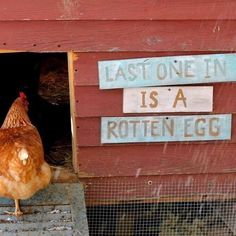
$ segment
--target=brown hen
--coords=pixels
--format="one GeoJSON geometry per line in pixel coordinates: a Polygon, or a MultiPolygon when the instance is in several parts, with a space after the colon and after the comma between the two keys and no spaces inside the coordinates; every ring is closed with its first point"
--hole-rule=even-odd
{"type": "Polygon", "coordinates": [[[19,201],[21,199],[27,199],[34,195],[39,190],[44,188],[49,184],[51,176],[51,171],[49,165],[44,160],[44,153],[41,139],[36,127],[32,125],[27,113],[28,109],[28,102],[24,93],[20,93],[20,96],[13,103],[8,113],[0,130],[0,196],[10,198],[15,200],[15,212],[9,213],[18,216],[24,213],[20,212],[19,201]]]}

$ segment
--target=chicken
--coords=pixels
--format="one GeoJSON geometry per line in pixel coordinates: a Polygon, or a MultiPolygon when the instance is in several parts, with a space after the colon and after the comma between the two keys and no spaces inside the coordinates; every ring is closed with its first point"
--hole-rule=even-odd
{"type": "Polygon", "coordinates": [[[21,92],[19,97],[15,100],[9,110],[0,130],[0,196],[10,198],[15,200],[15,212],[7,212],[16,216],[19,216],[23,214],[20,209],[19,204],[19,199],[27,199],[31,197],[39,190],[44,188],[49,184],[51,177],[51,171],[49,165],[44,160],[44,153],[41,138],[35,126],[33,126],[28,116],[28,103],[26,95],[21,92]]]}

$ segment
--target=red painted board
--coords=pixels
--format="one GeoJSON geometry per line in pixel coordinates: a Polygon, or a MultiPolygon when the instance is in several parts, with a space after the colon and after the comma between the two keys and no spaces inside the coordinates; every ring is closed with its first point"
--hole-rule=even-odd
{"type": "Polygon", "coordinates": [[[76,113],[77,117],[92,117],[109,116],[124,115],[122,112],[122,89],[108,90],[101,90],[96,86],[87,86],[85,87],[76,87],[75,90],[76,113]]]}
{"type": "MultiPolygon", "coordinates": [[[[101,119],[99,118],[95,118],[91,117],[93,118],[78,118],[76,119],[77,131],[78,136],[77,141],[78,146],[82,147],[97,146],[109,146],[109,144],[106,145],[101,143],[101,119]]],[[[236,125],[236,113],[232,118],[232,135],[231,140],[228,141],[224,141],[224,143],[236,143],[236,131],[235,133],[236,125]]],[[[202,144],[209,143],[213,143],[217,145],[218,144],[222,142],[223,141],[201,141],[202,144]]],[[[145,145],[164,145],[164,141],[160,143],[142,143],[145,145]]],[[[200,141],[194,142],[196,141],[192,141],[190,142],[181,142],[181,144],[185,145],[191,143],[199,143],[200,141]]],[[[131,143],[127,144],[111,144],[116,146],[131,145],[136,145],[134,144],[131,143]]],[[[173,143],[177,143],[175,142],[171,142],[169,143],[170,147],[173,143]]]]}
{"type": "MultiPolygon", "coordinates": [[[[98,61],[104,60],[125,59],[133,58],[148,57],[154,57],[160,55],[166,55],[165,51],[164,53],[156,52],[108,52],[102,53],[96,52],[98,53],[75,53],[74,62],[74,68],[75,86],[94,85],[98,85],[98,61]],[[88,68],[89,65],[89,70],[88,68]]],[[[176,52],[169,52],[167,55],[171,55],[171,53],[174,53],[176,56],[176,52]]],[[[184,54],[184,52],[181,53],[184,54]]]]}
{"type": "Polygon", "coordinates": [[[164,145],[151,145],[117,146],[95,147],[87,147],[79,148],[78,153],[78,168],[80,177],[99,177],[120,176],[153,175],[182,174],[218,173],[227,173],[236,171],[236,160],[235,156],[236,148],[236,144],[227,144],[224,142],[220,142],[213,144],[196,144],[182,145],[181,143],[172,145],[167,143],[164,145]]]}
{"type": "MultiPolygon", "coordinates": [[[[123,89],[105,90],[100,90],[98,86],[77,86],[75,89],[76,111],[76,115],[79,117],[90,117],[113,116],[127,116],[130,114],[124,114],[122,110],[123,102],[123,89]]],[[[216,113],[232,113],[236,112],[236,98],[235,94],[236,88],[236,83],[221,83],[213,84],[213,112],[216,113]]],[[[138,115],[148,115],[143,113],[138,115]]],[[[174,113],[168,113],[170,115],[174,113]]],[[[212,84],[207,84],[211,86],[212,84]]]]}
{"type": "Polygon", "coordinates": [[[150,51],[148,52],[162,51],[234,51],[235,47],[236,21],[191,21],[188,20],[184,21],[32,21],[16,21],[0,22],[0,49],[35,51],[69,51],[71,50],[83,52],[126,51],[150,51]]]}
{"type": "Polygon", "coordinates": [[[198,1],[192,0],[180,0],[176,1],[172,0],[167,1],[163,0],[155,1],[157,0],[128,0],[130,1],[120,0],[113,1],[105,0],[71,0],[67,1],[55,0],[47,0],[39,1],[23,0],[19,1],[11,0],[0,0],[0,20],[85,20],[89,19],[94,20],[94,19],[105,20],[121,20],[125,19],[130,20],[149,19],[151,20],[168,19],[195,19],[215,19],[219,20],[224,19],[235,19],[236,15],[236,3],[232,0],[219,1],[213,0],[202,0],[198,1]]]}
{"type": "Polygon", "coordinates": [[[236,195],[235,187],[236,183],[236,173],[230,174],[212,174],[190,175],[176,175],[154,176],[123,177],[97,178],[81,178],[80,181],[85,184],[86,188],[85,187],[86,204],[90,205],[115,203],[119,202],[137,200],[150,202],[153,201],[157,201],[161,202],[170,201],[193,200],[204,201],[218,199],[226,199],[236,195]]]}
{"type": "MultiPolygon", "coordinates": [[[[199,52],[190,51],[182,52],[178,52],[172,51],[174,52],[106,52],[102,53],[96,52],[98,53],[75,53],[74,67],[75,83],[76,86],[93,85],[98,85],[99,81],[98,80],[98,61],[110,60],[129,59],[135,58],[158,57],[171,56],[190,55],[209,54],[214,53],[218,53],[216,52],[211,52],[207,51],[199,52]],[[88,64],[89,66],[89,71],[88,68],[88,64]]],[[[222,53],[226,53],[228,52],[224,52],[222,53]]]]}

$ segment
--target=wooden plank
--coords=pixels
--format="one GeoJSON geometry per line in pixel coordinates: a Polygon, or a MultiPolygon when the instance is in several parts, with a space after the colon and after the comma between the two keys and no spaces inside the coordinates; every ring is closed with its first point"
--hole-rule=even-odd
{"type": "MultiPolygon", "coordinates": [[[[77,118],[76,120],[77,128],[77,132],[79,135],[77,141],[77,145],[80,147],[89,147],[98,146],[102,146],[105,144],[101,144],[101,119],[99,118],[95,118],[91,117],[93,118],[77,118]]],[[[235,130],[236,124],[236,119],[235,115],[233,115],[232,122],[232,135],[231,140],[225,140],[224,143],[236,143],[236,134],[235,130]]],[[[217,146],[218,141],[201,141],[201,144],[205,144],[209,142],[213,143],[217,146]]],[[[147,143],[149,144],[142,143],[142,145],[163,145],[163,143],[147,143]]],[[[114,145],[123,146],[128,144],[112,144],[114,145]]],[[[189,144],[189,142],[182,142],[182,146],[183,145],[189,144]]],[[[195,145],[198,141],[193,142],[195,145]]],[[[131,143],[130,143],[129,145],[136,145],[131,143]]],[[[174,141],[173,144],[177,144],[174,141]]],[[[171,145],[170,142],[169,145],[171,145]]]]}
{"type": "MultiPolygon", "coordinates": [[[[0,213],[0,232],[5,235],[5,231],[7,233],[16,234],[29,231],[35,232],[40,231],[40,232],[51,231],[59,231],[58,236],[62,232],[67,235],[88,235],[88,227],[87,222],[83,188],[79,182],[71,184],[51,184],[46,188],[36,193],[32,198],[21,201],[22,210],[27,214],[20,217],[10,216],[7,214],[0,213]]],[[[14,205],[12,200],[4,198],[0,198],[0,212],[7,210],[13,211],[13,207],[14,205]]]]}
{"type": "Polygon", "coordinates": [[[213,86],[189,86],[185,87],[164,87],[136,88],[124,89],[123,94],[123,113],[146,113],[181,112],[211,112],[213,109],[213,86]]]}
{"type": "Polygon", "coordinates": [[[76,110],[76,116],[79,117],[87,117],[106,116],[105,114],[113,116],[118,113],[123,115],[122,108],[122,90],[101,90],[100,91],[98,87],[85,86],[87,87],[77,87],[75,88],[76,110]],[[118,109],[117,111],[115,110],[118,109]]]}
{"type": "Polygon", "coordinates": [[[201,143],[184,145],[180,144],[150,145],[109,146],[95,147],[79,147],[79,166],[80,170],[79,175],[81,177],[99,177],[120,176],[153,175],[182,174],[220,173],[228,173],[236,171],[236,162],[235,158],[236,144],[227,144],[223,142],[204,144],[203,146],[201,143]]]}
{"type": "MultiPolygon", "coordinates": [[[[123,102],[122,103],[123,92],[121,89],[107,90],[101,90],[96,86],[76,86],[75,90],[76,108],[76,117],[90,117],[113,116],[125,116],[122,110],[123,102]]],[[[214,84],[213,111],[215,113],[236,113],[236,98],[235,94],[236,88],[236,83],[225,83],[221,84],[214,84]]]]}
{"type": "Polygon", "coordinates": [[[235,75],[236,71],[234,64],[236,63],[236,53],[231,53],[229,54],[218,54],[183,56],[165,57],[130,59],[122,60],[98,61],[99,75],[99,87],[102,89],[127,88],[132,87],[155,86],[172,85],[189,84],[208,83],[223,82],[236,81],[235,75]]]}
{"type": "Polygon", "coordinates": [[[138,1],[132,0],[128,1],[122,0],[112,1],[102,0],[98,1],[94,0],[80,0],[79,3],[75,0],[66,1],[52,0],[34,2],[27,0],[21,0],[20,2],[12,0],[2,0],[0,3],[0,20],[79,20],[125,20],[138,20],[142,19],[147,20],[159,20],[163,19],[168,20],[172,19],[189,20],[205,19],[207,20],[214,19],[218,20],[227,19],[235,19],[236,11],[235,13],[236,6],[235,1],[231,0],[226,1],[204,0],[199,1],[191,0],[168,1],[142,0],[138,1]]]}
{"type": "Polygon", "coordinates": [[[186,52],[177,51],[167,52],[133,52],[127,51],[129,52],[99,52],[93,53],[89,52],[83,53],[84,52],[78,53],[76,53],[77,56],[75,61],[74,62],[75,84],[77,86],[83,86],[98,85],[98,61],[124,59],[135,58],[153,57],[170,56],[190,55],[201,54],[209,54],[209,51],[205,52],[186,51],[186,52]],[[88,63],[89,65],[89,71],[88,68],[88,63]]]}
{"type": "Polygon", "coordinates": [[[231,126],[232,118],[231,114],[222,114],[220,115],[202,115],[180,116],[168,116],[134,117],[102,117],[101,122],[101,143],[123,143],[154,142],[190,141],[199,141],[222,140],[231,140],[231,126]]]}
{"type": "Polygon", "coordinates": [[[81,181],[86,185],[86,206],[95,205],[121,203],[125,201],[144,202],[156,202],[201,201],[224,200],[235,197],[235,173],[228,174],[212,174],[190,175],[173,175],[126,177],[94,178],[82,178],[81,181]]]}
{"type": "Polygon", "coordinates": [[[69,52],[67,53],[68,63],[68,68],[69,84],[70,102],[70,107],[71,123],[72,141],[72,159],[74,170],[77,171],[76,167],[77,165],[77,153],[76,149],[77,139],[78,136],[76,132],[77,131],[76,126],[75,115],[76,117],[75,104],[75,91],[74,80],[75,82],[74,76],[74,72],[73,74],[74,69],[73,64],[74,66],[74,59],[75,55],[73,52],[69,52]]]}
{"type": "MultiPolygon", "coordinates": [[[[21,224],[23,223],[19,224],[13,223],[15,224],[9,223],[5,223],[1,225],[1,233],[2,231],[4,236],[4,232],[11,232],[13,236],[15,234],[13,233],[28,231],[35,231],[37,232],[38,230],[41,231],[42,225],[37,222],[36,223],[34,222],[35,223],[21,224]]],[[[71,222],[64,222],[60,224],[62,225],[55,224],[54,222],[50,221],[46,222],[44,222],[43,226],[46,230],[44,231],[49,231],[53,230],[57,228],[64,230],[62,231],[67,231],[69,233],[73,233],[73,223],[71,222]]],[[[36,233],[35,235],[37,235],[36,233]]]]}
{"type": "MultiPolygon", "coordinates": [[[[62,230],[61,232],[59,231],[55,228],[52,229],[54,230],[46,231],[39,230],[28,232],[23,232],[17,233],[17,236],[37,236],[41,235],[46,236],[62,236],[69,235],[67,236],[72,235],[70,234],[74,232],[69,232],[69,234],[65,234],[64,229],[65,231],[66,227],[60,227],[62,228],[58,228],[62,230]]],[[[13,235],[11,231],[10,233],[4,232],[4,236],[11,236],[13,235]]]]}
{"type": "Polygon", "coordinates": [[[1,49],[33,51],[77,51],[81,52],[124,51],[145,51],[149,52],[162,51],[218,51],[235,51],[235,45],[234,36],[236,33],[236,21],[191,21],[188,20],[184,21],[32,21],[16,21],[0,22],[0,41],[1,49]]]}
{"type": "MultiPolygon", "coordinates": [[[[21,223],[33,223],[37,222],[42,224],[43,222],[48,221],[61,222],[59,221],[70,222],[72,221],[72,217],[70,207],[70,205],[62,205],[64,208],[63,210],[59,209],[62,207],[59,205],[55,207],[54,208],[54,209],[48,211],[44,211],[40,210],[44,207],[40,206],[36,206],[38,207],[38,209],[33,211],[31,207],[31,209],[27,207],[23,207],[24,211],[27,213],[20,218],[21,223]],[[67,208],[66,208],[63,206],[67,206],[67,208]]],[[[10,207],[2,207],[1,210],[2,211],[0,215],[0,221],[4,221],[6,218],[6,214],[4,214],[3,210],[9,212],[14,211],[14,208],[10,207]]],[[[12,220],[14,223],[14,217],[11,218],[9,217],[10,218],[8,222],[8,223],[12,223],[12,220]]]]}

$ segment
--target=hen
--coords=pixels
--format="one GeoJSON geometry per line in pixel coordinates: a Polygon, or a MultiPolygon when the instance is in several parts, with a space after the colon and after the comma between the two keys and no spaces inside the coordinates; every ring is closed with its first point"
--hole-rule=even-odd
{"type": "Polygon", "coordinates": [[[7,212],[17,216],[23,214],[20,209],[19,204],[19,199],[27,199],[34,195],[39,190],[44,188],[49,184],[51,177],[51,171],[49,165],[44,160],[44,153],[41,138],[35,126],[33,126],[28,116],[28,102],[25,94],[20,92],[20,95],[13,103],[9,110],[0,130],[0,196],[10,198],[15,200],[15,212],[7,212]]]}

